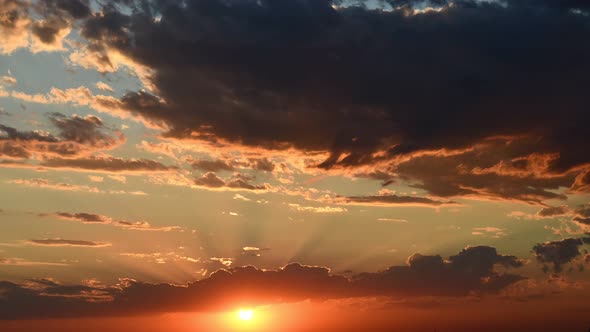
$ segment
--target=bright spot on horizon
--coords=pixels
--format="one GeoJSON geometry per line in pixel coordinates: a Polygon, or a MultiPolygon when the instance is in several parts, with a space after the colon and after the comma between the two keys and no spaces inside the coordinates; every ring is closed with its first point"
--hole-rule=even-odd
{"type": "Polygon", "coordinates": [[[253,317],[253,310],[251,309],[240,309],[238,312],[238,316],[240,320],[248,321],[252,319],[253,317]]]}

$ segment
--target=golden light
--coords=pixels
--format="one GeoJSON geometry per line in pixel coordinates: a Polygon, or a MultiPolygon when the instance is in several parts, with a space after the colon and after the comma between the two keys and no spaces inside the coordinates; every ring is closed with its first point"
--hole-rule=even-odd
{"type": "Polygon", "coordinates": [[[238,312],[238,316],[240,320],[247,321],[251,320],[253,317],[253,310],[251,309],[240,309],[238,312]]]}

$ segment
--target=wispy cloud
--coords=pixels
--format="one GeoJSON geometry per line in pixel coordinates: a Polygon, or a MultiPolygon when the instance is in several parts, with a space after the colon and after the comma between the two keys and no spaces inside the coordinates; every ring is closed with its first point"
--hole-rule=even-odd
{"type": "Polygon", "coordinates": [[[37,246],[60,247],[93,247],[98,248],[111,246],[112,244],[108,242],[91,241],[81,240],[70,240],[58,238],[54,238],[52,239],[35,239],[27,240],[27,243],[37,246]]]}

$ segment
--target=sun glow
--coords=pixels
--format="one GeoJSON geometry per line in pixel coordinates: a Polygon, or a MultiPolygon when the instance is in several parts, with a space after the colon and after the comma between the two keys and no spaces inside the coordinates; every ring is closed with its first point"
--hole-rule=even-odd
{"type": "Polygon", "coordinates": [[[238,317],[240,320],[247,321],[251,320],[253,317],[253,310],[251,309],[240,309],[238,312],[238,317]]]}

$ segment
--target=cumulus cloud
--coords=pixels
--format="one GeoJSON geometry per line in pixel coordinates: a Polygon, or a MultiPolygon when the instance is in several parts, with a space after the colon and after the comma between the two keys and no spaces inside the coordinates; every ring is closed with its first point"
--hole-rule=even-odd
{"type": "MultiPolygon", "coordinates": [[[[554,272],[561,272],[564,264],[570,263],[576,258],[582,255],[579,248],[585,244],[590,243],[590,238],[568,238],[559,241],[555,241],[540,243],[534,246],[533,250],[538,262],[551,264],[554,272]]],[[[548,266],[543,269],[548,270],[548,266]]]]}
{"type": "MultiPolygon", "coordinates": [[[[380,272],[359,274],[349,278],[332,274],[326,267],[310,266],[293,263],[276,270],[262,270],[251,266],[231,268],[214,272],[207,278],[182,286],[166,284],[151,284],[129,279],[122,279],[120,283],[112,287],[81,285],[68,286],[69,293],[51,287],[67,287],[52,282],[39,284],[34,288],[7,282],[0,283],[0,289],[3,295],[0,299],[0,319],[56,317],[71,317],[105,315],[129,315],[165,312],[224,310],[239,305],[254,305],[315,299],[320,300],[374,296],[397,297],[430,296],[466,296],[472,294],[495,293],[523,279],[520,275],[497,272],[495,267],[500,265],[510,269],[522,266],[522,261],[513,256],[500,255],[493,247],[478,246],[466,248],[459,253],[444,260],[439,256],[412,255],[405,266],[394,266],[380,272]],[[95,287],[103,301],[94,301],[79,295],[92,293],[95,287]],[[52,293],[56,296],[47,297],[42,294],[52,293]],[[151,301],[144,301],[148,293],[151,301]]],[[[258,252],[261,248],[245,247],[245,251],[258,252]]]]}

